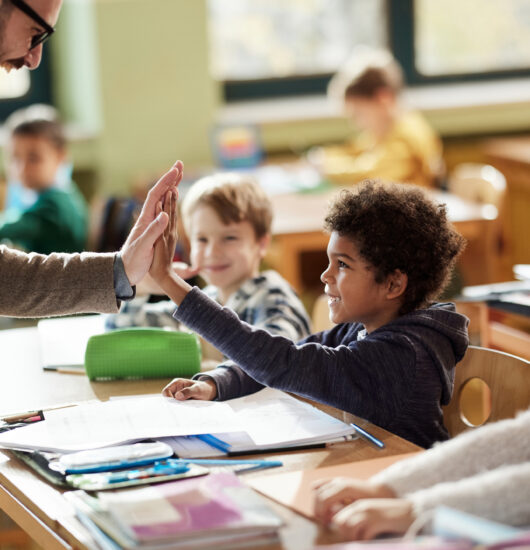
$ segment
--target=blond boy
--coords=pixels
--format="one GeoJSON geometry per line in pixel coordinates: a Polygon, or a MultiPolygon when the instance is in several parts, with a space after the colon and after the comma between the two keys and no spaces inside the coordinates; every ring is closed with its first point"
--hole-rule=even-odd
{"type": "MultiPolygon", "coordinates": [[[[218,303],[233,310],[241,321],[293,340],[301,339],[310,333],[309,319],[303,305],[290,286],[276,271],[268,270],[260,273],[260,265],[270,241],[272,216],[272,206],[270,200],[259,184],[248,177],[229,173],[225,173],[204,178],[196,182],[187,192],[182,204],[182,218],[190,243],[190,255],[192,271],[186,270],[186,274],[197,271],[208,285],[202,291],[218,303]]],[[[207,375],[197,375],[198,380],[178,379],[186,398],[209,399],[229,399],[257,391],[263,386],[244,373],[234,362],[226,361],[207,375]]],[[[113,325],[118,327],[137,325],[182,327],[171,315],[175,307],[174,302],[145,304],[138,310],[114,316],[113,325]]]]}

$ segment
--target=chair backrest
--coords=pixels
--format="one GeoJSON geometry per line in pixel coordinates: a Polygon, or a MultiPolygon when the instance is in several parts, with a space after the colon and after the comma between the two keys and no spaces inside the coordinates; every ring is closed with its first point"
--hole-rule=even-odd
{"type": "Polygon", "coordinates": [[[324,294],[320,294],[316,300],[313,306],[311,319],[312,323],[312,328],[313,332],[320,332],[326,330],[331,329],[334,325],[329,318],[328,296],[324,294]]]}
{"type": "Polygon", "coordinates": [[[142,206],[134,198],[126,197],[112,197],[107,199],[104,205],[100,221],[101,227],[96,246],[97,252],[112,252],[120,249],[124,243],[142,206]]]}
{"type": "Polygon", "coordinates": [[[449,191],[465,199],[483,204],[492,204],[499,210],[502,206],[506,191],[506,181],[504,175],[498,170],[491,165],[475,163],[460,163],[451,172],[448,181],[449,191]]]}
{"type": "MultiPolygon", "coordinates": [[[[511,234],[511,225],[506,215],[507,195],[507,186],[505,177],[501,172],[491,165],[476,163],[462,163],[455,166],[448,179],[448,187],[450,192],[462,198],[482,205],[484,215],[495,222],[489,224],[488,234],[491,248],[487,253],[492,255],[491,265],[493,266],[493,271],[487,274],[488,282],[507,280],[510,276],[513,263],[510,250],[511,234]]],[[[473,254],[472,242],[466,254],[468,260],[473,254]]]]}
{"type": "Polygon", "coordinates": [[[482,393],[480,405],[484,406],[485,421],[490,422],[513,417],[518,411],[527,409],[530,405],[530,361],[499,351],[480,347],[470,346],[461,362],[456,365],[454,390],[452,400],[444,409],[444,422],[452,437],[475,426],[468,421],[462,411],[464,390],[468,384],[472,385],[478,379],[484,381],[490,390],[482,393]]]}

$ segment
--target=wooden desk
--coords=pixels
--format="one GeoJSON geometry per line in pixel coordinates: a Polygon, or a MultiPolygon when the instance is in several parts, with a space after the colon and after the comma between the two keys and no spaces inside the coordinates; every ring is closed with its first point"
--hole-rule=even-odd
{"type": "MultiPolygon", "coordinates": [[[[268,259],[271,267],[277,270],[299,293],[318,284],[318,273],[311,272],[311,282],[304,279],[302,256],[306,253],[326,251],[329,236],[322,229],[329,202],[338,193],[339,188],[320,193],[301,193],[279,194],[272,197],[274,214],[273,223],[273,241],[268,259]]],[[[431,192],[434,199],[447,205],[448,217],[455,227],[469,242],[463,257],[463,270],[467,285],[495,281],[495,271],[494,258],[490,252],[493,235],[492,230],[494,225],[486,207],[467,201],[449,193],[431,192]]],[[[321,260],[321,272],[325,267],[325,260],[321,260]]]]}
{"type": "MultiPolygon", "coordinates": [[[[109,396],[158,392],[167,381],[162,379],[127,382],[90,382],[85,376],[44,372],[39,368],[37,332],[35,327],[0,332],[0,347],[2,355],[2,384],[0,392],[0,412],[11,412],[44,407],[60,402],[96,399],[106,400],[109,396]]],[[[72,509],[62,496],[62,491],[44,481],[8,452],[0,453],[0,508],[22,527],[37,543],[47,550],[78,548],[85,549],[96,548],[88,533],[75,517],[72,509]]],[[[362,425],[366,425],[376,436],[385,442],[387,448],[380,450],[362,440],[339,444],[327,448],[270,455],[283,461],[284,471],[305,469],[410,452],[418,450],[417,446],[366,422],[356,419],[362,425]]],[[[286,525],[281,531],[281,543],[267,548],[298,550],[310,548],[318,537],[318,542],[336,542],[333,534],[321,531],[316,524],[277,504],[270,503],[284,517],[286,525]]]]}

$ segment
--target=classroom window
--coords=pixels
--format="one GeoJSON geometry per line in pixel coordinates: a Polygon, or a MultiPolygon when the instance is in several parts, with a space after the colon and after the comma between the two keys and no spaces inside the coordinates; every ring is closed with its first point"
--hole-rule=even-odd
{"type": "Polygon", "coordinates": [[[414,85],[441,82],[459,82],[530,75],[530,2],[526,0],[371,0],[249,0],[208,0],[211,71],[215,78],[223,83],[226,101],[266,97],[325,93],[328,80],[358,44],[376,47],[389,47],[403,67],[407,84],[414,85]]]}
{"type": "Polygon", "coordinates": [[[382,47],[387,43],[384,0],[300,0],[288,2],[280,0],[208,0],[210,35],[211,71],[215,78],[225,83],[226,100],[239,99],[243,96],[284,95],[304,93],[324,93],[329,77],[344,61],[356,45],[365,44],[375,47],[382,47]]]}
{"type": "Polygon", "coordinates": [[[414,18],[416,22],[414,55],[418,72],[425,76],[448,75],[460,75],[470,73],[485,73],[526,69],[530,68],[530,2],[526,0],[456,0],[416,0],[414,4],[414,18]]]}
{"type": "Polygon", "coordinates": [[[407,82],[411,85],[441,82],[459,82],[495,79],[530,75],[530,3],[525,0],[425,0],[388,0],[391,50],[404,67],[407,82]]]}

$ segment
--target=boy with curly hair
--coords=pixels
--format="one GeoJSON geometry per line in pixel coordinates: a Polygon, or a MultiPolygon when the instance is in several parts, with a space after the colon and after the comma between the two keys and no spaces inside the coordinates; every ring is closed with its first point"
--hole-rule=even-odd
{"type": "MultiPolygon", "coordinates": [[[[376,183],[368,181],[351,190],[342,191],[331,206],[325,222],[330,238],[327,251],[330,264],[321,277],[329,299],[330,319],[338,325],[330,330],[311,335],[297,343],[242,323],[233,313],[210,300],[171,271],[171,252],[175,237],[169,227],[157,244],[151,274],[162,288],[178,305],[174,316],[216,346],[235,363],[232,371],[242,370],[260,383],[298,394],[362,417],[419,445],[427,447],[449,437],[443,423],[441,406],[449,402],[453,388],[455,364],[463,357],[468,345],[467,318],[455,312],[454,304],[430,303],[446,285],[456,258],[464,246],[464,239],[452,228],[447,219],[445,206],[432,203],[421,190],[412,186],[376,183]]],[[[163,389],[165,394],[180,399],[188,398],[182,379],[176,379],[163,389]]],[[[167,200],[165,208],[175,228],[176,206],[167,200]]],[[[214,385],[225,373],[213,372],[205,382],[214,385]]]]}

